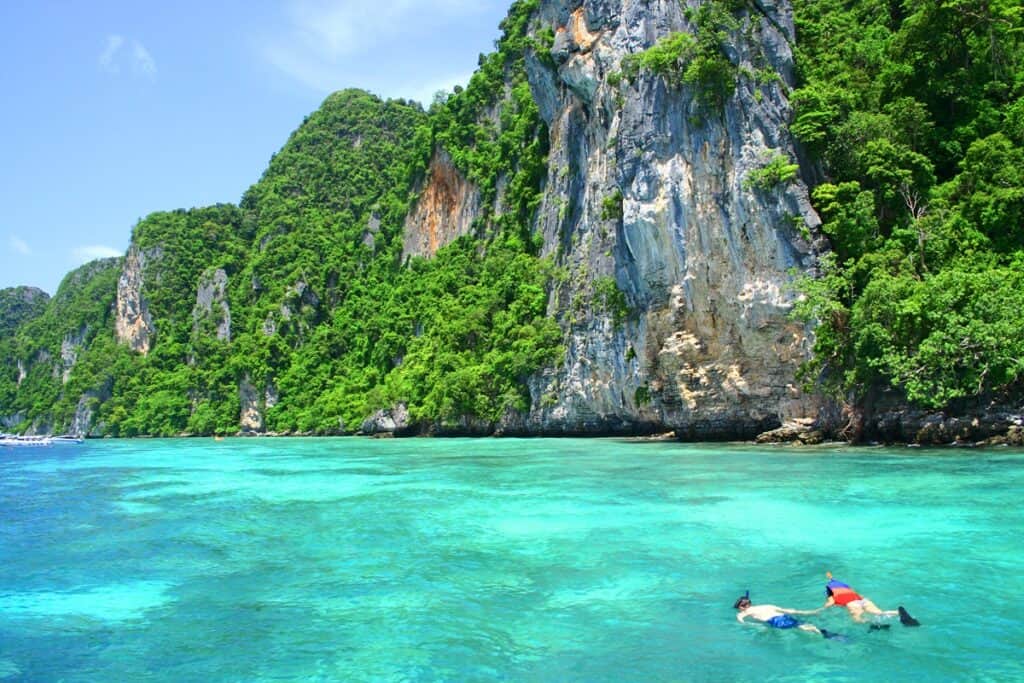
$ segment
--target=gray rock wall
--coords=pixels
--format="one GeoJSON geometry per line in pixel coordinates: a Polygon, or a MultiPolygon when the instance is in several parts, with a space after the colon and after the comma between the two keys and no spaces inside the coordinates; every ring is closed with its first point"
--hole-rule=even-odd
{"type": "Polygon", "coordinates": [[[155,327],[142,291],[147,260],[160,257],[159,250],[143,251],[133,244],[128,251],[118,283],[116,305],[115,331],[119,342],[126,344],[133,350],[146,355],[150,350],[155,327]]]}
{"type": "Polygon", "coordinates": [[[528,60],[529,82],[551,131],[550,169],[537,227],[544,235],[545,251],[570,272],[566,284],[552,294],[549,308],[565,329],[565,363],[534,379],[533,408],[521,430],[550,433],[632,432],[671,429],[691,438],[745,437],[816,412],[816,403],[799,391],[794,374],[810,349],[809,331],[788,318],[794,299],[791,271],[809,271],[816,263],[815,247],[808,240],[820,223],[809,203],[807,187],[800,180],[764,190],[752,189],[747,178],[777,154],[796,162],[796,149],[785,127],[792,113],[785,95],[793,83],[791,51],[792,19],[788,1],[764,6],[767,14],[744,15],[731,57],[744,73],[771,68],[779,77],[764,84],[741,74],[734,94],[718,109],[700,103],[694,88],[672,86],[661,76],[644,72],[632,83],[620,78],[623,58],[676,31],[695,32],[677,0],[544,0],[540,12],[541,23],[555,29],[554,67],[535,57],[528,60]],[[605,296],[612,281],[624,297],[629,315],[616,315],[605,296]]]}
{"type": "Polygon", "coordinates": [[[231,341],[231,312],[227,297],[228,277],[224,269],[209,270],[202,275],[198,284],[196,302],[192,312],[194,333],[200,335],[204,322],[209,321],[215,331],[216,339],[224,341],[231,341]]]}
{"type": "Polygon", "coordinates": [[[63,384],[66,384],[70,378],[73,369],[77,361],[79,353],[84,345],[89,329],[84,326],[76,331],[65,335],[62,341],[60,353],[61,358],[61,362],[60,366],[54,368],[54,373],[60,375],[63,384]]]}
{"type": "Polygon", "coordinates": [[[261,405],[261,396],[249,376],[245,375],[239,382],[239,394],[241,407],[240,418],[240,434],[258,434],[265,432],[263,413],[263,405],[261,405]]]}

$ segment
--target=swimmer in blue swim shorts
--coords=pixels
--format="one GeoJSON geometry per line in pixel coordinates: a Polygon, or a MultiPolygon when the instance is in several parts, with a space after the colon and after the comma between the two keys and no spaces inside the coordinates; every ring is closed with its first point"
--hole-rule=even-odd
{"type": "Polygon", "coordinates": [[[782,614],[771,618],[764,622],[771,627],[779,629],[788,629],[800,626],[802,623],[789,614],[782,614]]]}
{"type": "Polygon", "coordinates": [[[825,638],[840,637],[836,634],[807,623],[802,622],[791,615],[798,614],[809,614],[813,611],[788,609],[769,604],[753,605],[750,600],[749,593],[741,597],[734,603],[734,608],[738,610],[737,619],[740,623],[745,623],[748,618],[778,629],[790,629],[795,628],[801,631],[820,635],[825,638]]]}

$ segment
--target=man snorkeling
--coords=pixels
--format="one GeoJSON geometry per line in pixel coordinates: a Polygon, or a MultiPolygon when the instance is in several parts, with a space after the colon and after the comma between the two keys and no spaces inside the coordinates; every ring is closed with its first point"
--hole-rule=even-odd
{"type": "Polygon", "coordinates": [[[735,601],[734,608],[738,610],[737,619],[742,625],[748,617],[776,629],[789,629],[793,628],[810,633],[818,634],[828,639],[835,638],[843,638],[840,635],[797,620],[791,615],[798,614],[810,614],[821,610],[806,611],[783,608],[769,604],[753,605],[749,597],[749,591],[735,601]]]}
{"type": "Polygon", "coordinates": [[[900,605],[897,610],[883,610],[870,600],[860,595],[847,584],[834,579],[830,571],[825,574],[828,580],[825,588],[826,602],[822,607],[809,613],[815,613],[834,606],[845,607],[854,621],[864,623],[869,615],[892,617],[897,615],[904,626],[920,626],[919,621],[914,618],[900,605]]]}

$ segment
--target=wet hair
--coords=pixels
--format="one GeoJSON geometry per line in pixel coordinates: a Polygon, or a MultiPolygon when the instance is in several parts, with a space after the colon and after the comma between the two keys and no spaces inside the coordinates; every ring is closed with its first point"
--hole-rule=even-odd
{"type": "Polygon", "coordinates": [[[748,596],[745,595],[738,598],[734,604],[734,609],[744,609],[751,604],[751,602],[748,596]]]}

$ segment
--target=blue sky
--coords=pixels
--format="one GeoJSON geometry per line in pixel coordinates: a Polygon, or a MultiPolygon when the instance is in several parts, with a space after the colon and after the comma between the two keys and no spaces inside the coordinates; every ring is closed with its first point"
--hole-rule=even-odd
{"type": "Polygon", "coordinates": [[[0,150],[0,287],[29,284],[54,293],[64,273],[92,258],[125,252],[133,225],[149,212],[237,201],[294,129],[332,91],[355,86],[386,96],[430,100],[433,93],[469,79],[480,53],[491,51],[510,0],[175,0],[1,0],[0,5],[0,150]]]}

